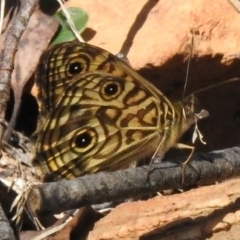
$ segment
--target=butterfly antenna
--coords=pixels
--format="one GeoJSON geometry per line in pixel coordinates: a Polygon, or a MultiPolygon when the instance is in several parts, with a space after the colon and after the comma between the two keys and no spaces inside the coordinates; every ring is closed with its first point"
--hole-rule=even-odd
{"type": "Polygon", "coordinates": [[[183,101],[185,96],[187,84],[188,80],[190,67],[190,63],[192,58],[194,45],[194,36],[192,33],[191,43],[190,52],[187,64],[186,78],[185,79],[184,87],[183,92],[182,99],[183,101]]]}
{"type": "Polygon", "coordinates": [[[192,93],[191,96],[192,94],[194,95],[196,94],[210,89],[213,88],[226,84],[233,82],[235,82],[240,81],[240,78],[234,77],[236,78],[232,78],[224,81],[220,83],[217,83],[207,87],[203,88],[192,93]]]}

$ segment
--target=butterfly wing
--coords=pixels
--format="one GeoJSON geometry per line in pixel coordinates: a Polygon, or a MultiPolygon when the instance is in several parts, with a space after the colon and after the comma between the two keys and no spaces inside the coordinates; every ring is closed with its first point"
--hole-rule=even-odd
{"type": "Polygon", "coordinates": [[[54,174],[67,179],[80,176],[87,173],[91,173],[105,170],[112,171],[127,166],[133,161],[142,159],[147,156],[151,156],[156,149],[164,133],[164,129],[171,121],[172,117],[169,111],[169,105],[165,97],[155,89],[154,90],[159,97],[155,97],[152,93],[152,89],[145,85],[136,81],[129,81],[122,77],[116,77],[111,74],[95,73],[89,73],[77,76],[70,81],[68,86],[60,96],[54,109],[50,112],[42,130],[39,132],[36,152],[37,154],[36,158],[47,171],[54,174]]]}
{"type": "Polygon", "coordinates": [[[53,46],[42,55],[37,72],[36,83],[39,89],[39,94],[38,98],[40,102],[42,115],[44,115],[54,107],[57,101],[59,96],[69,84],[75,76],[91,72],[100,72],[112,74],[112,75],[124,78],[129,81],[136,82],[145,86],[151,94],[157,98],[158,96],[162,97],[163,94],[131,68],[127,63],[105,50],[95,46],[85,43],[81,43],[77,41],[73,41],[71,42],[63,43],[53,46]]]}

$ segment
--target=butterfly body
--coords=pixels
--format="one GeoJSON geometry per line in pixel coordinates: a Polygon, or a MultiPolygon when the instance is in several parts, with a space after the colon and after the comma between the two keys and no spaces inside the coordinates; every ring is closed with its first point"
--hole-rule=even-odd
{"type": "Polygon", "coordinates": [[[52,174],[59,177],[69,179],[89,173],[101,171],[111,171],[127,167],[132,161],[138,161],[152,156],[157,150],[157,154],[162,155],[170,148],[174,146],[185,131],[194,123],[198,117],[194,112],[194,103],[192,99],[184,104],[180,102],[173,104],[154,86],[135,72],[132,68],[115,56],[102,49],[83,43],[68,43],[55,47],[43,57],[39,69],[40,76],[37,80],[40,91],[39,99],[41,106],[42,122],[37,131],[36,158],[39,165],[43,168],[45,173],[52,174]],[[82,71],[68,76],[71,66],[69,62],[82,67],[82,71]]]}

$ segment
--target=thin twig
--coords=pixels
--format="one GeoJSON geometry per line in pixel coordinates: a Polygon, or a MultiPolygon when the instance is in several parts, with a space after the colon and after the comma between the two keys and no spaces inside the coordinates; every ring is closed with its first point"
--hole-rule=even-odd
{"type": "MultiPolygon", "coordinates": [[[[4,43],[4,48],[1,56],[0,67],[0,119],[4,119],[5,117],[6,106],[8,101],[10,97],[11,75],[14,68],[14,58],[17,51],[19,41],[28,23],[28,22],[38,3],[38,0],[27,0],[21,8],[19,12],[9,28],[4,43]]],[[[0,140],[3,136],[3,129],[0,125],[0,140]]],[[[9,136],[12,129],[7,129],[5,136],[9,136]]]]}
{"type": "Polygon", "coordinates": [[[64,13],[70,27],[75,36],[79,41],[80,42],[84,42],[83,38],[82,38],[77,30],[73,21],[65,6],[64,7],[65,1],[63,0],[57,0],[59,3],[63,12],[64,13]]]}
{"type": "Polygon", "coordinates": [[[3,20],[4,16],[5,4],[5,0],[2,0],[0,3],[0,34],[2,34],[3,20]]]}

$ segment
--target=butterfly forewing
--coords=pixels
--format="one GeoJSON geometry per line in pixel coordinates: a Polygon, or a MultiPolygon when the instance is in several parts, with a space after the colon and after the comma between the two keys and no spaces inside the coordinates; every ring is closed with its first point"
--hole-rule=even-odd
{"type": "Polygon", "coordinates": [[[39,97],[41,114],[45,115],[49,111],[53,108],[60,94],[62,93],[72,80],[74,76],[90,72],[98,72],[109,73],[115,76],[122,77],[129,81],[133,81],[141,83],[146,88],[155,96],[162,95],[161,91],[156,91],[156,88],[134,71],[128,64],[107,51],[92,45],[85,43],[80,43],[75,41],[56,45],[51,48],[42,55],[37,72],[36,82],[39,89],[39,97]]]}

